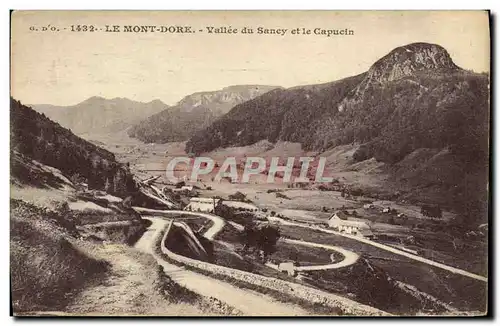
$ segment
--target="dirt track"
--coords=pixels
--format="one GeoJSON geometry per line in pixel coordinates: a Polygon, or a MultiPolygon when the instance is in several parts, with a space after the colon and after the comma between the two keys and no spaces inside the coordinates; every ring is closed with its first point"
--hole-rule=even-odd
{"type": "Polygon", "coordinates": [[[140,207],[133,207],[137,212],[145,214],[160,213],[163,215],[170,215],[173,217],[180,215],[189,215],[193,216],[202,217],[211,220],[213,223],[211,227],[204,233],[204,237],[212,241],[216,235],[221,231],[225,224],[224,220],[218,216],[211,214],[199,212],[194,212],[179,210],[161,210],[147,209],[140,207]]]}
{"type": "Polygon", "coordinates": [[[341,261],[336,263],[330,264],[310,266],[304,266],[296,267],[296,271],[314,271],[323,270],[336,269],[348,266],[353,264],[360,258],[357,254],[351,251],[344,249],[340,247],[308,242],[299,240],[287,239],[285,238],[280,240],[292,244],[296,244],[304,246],[322,248],[329,250],[334,251],[341,253],[345,258],[341,261]]]}
{"type": "MultiPolygon", "coordinates": [[[[201,295],[208,297],[213,297],[241,311],[244,315],[253,316],[286,316],[309,315],[309,313],[299,306],[292,304],[278,302],[272,298],[254,291],[239,288],[230,284],[177,266],[164,261],[160,258],[156,257],[159,264],[163,266],[165,272],[177,283],[201,295]]],[[[148,253],[152,254],[153,239],[155,238],[155,234],[162,231],[167,226],[167,220],[157,217],[143,217],[153,222],[143,236],[136,244],[136,248],[148,253]]]]}
{"type": "Polygon", "coordinates": [[[110,316],[114,315],[125,316],[178,316],[182,315],[195,316],[202,316],[214,313],[201,310],[193,305],[184,303],[176,304],[168,302],[156,289],[157,276],[155,266],[155,262],[151,257],[125,245],[115,244],[110,244],[100,248],[96,254],[110,263],[110,272],[103,281],[94,280],[94,284],[90,284],[73,298],[64,312],[50,312],[51,315],[95,315],[110,316]]]}
{"type": "MultiPolygon", "coordinates": [[[[359,259],[359,255],[353,252],[340,247],[304,241],[285,238],[280,238],[280,241],[289,243],[296,244],[303,246],[322,248],[329,250],[334,251],[341,253],[344,257],[342,261],[335,263],[331,264],[308,266],[304,266],[296,267],[296,271],[314,271],[323,270],[336,269],[348,266],[353,264],[359,259]]],[[[228,223],[230,224],[238,230],[241,231],[243,230],[243,226],[234,222],[230,221],[228,223]]],[[[271,267],[276,268],[278,267],[272,264],[266,264],[271,267]]]]}
{"type": "Polygon", "coordinates": [[[313,229],[313,230],[337,235],[348,238],[371,245],[390,252],[418,261],[422,262],[429,265],[437,267],[455,274],[459,274],[464,276],[486,282],[488,281],[488,278],[480,275],[474,274],[470,272],[440,263],[431,260],[423,257],[412,254],[374,241],[368,239],[350,235],[343,233],[335,231],[317,227],[313,227],[306,225],[287,221],[276,217],[272,217],[271,219],[282,224],[305,228],[313,229]]]}

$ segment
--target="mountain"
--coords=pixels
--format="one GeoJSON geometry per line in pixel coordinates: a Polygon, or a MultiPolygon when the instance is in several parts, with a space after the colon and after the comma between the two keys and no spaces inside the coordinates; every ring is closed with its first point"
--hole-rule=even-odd
{"type": "Polygon", "coordinates": [[[488,144],[489,130],[489,76],[464,70],[457,66],[443,47],[435,44],[414,43],[395,49],[373,64],[366,73],[325,84],[274,90],[254,99],[238,105],[208,127],[196,133],[186,144],[186,152],[198,154],[222,147],[250,145],[262,140],[299,142],[306,149],[322,152],[339,145],[355,144],[359,146],[353,157],[353,161],[363,161],[372,158],[385,163],[394,170],[392,176],[399,181],[420,189],[434,188],[449,196],[447,203],[463,211],[478,211],[485,212],[487,200],[486,190],[489,152],[488,144]],[[435,154],[413,163],[403,159],[419,149],[429,149],[435,154]]]}
{"type": "Polygon", "coordinates": [[[61,181],[66,179],[87,183],[90,189],[105,190],[110,193],[125,197],[136,189],[133,177],[127,166],[117,162],[114,154],[78,137],[69,130],[52,121],[45,116],[11,98],[11,108],[10,112],[11,122],[11,179],[15,183],[38,187],[57,186],[61,181]],[[59,181],[46,182],[48,175],[44,169],[32,167],[40,165],[39,163],[59,170],[62,174],[59,181]]]}
{"type": "Polygon", "coordinates": [[[438,45],[425,43],[414,43],[402,47],[398,47],[379,60],[370,68],[362,82],[354,89],[350,93],[340,104],[338,108],[340,111],[356,105],[363,99],[366,92],[372,90],[378,86],[407,77],[410,77],[421,72],[443,74],[457,72],[460,68],[454,64],[448,52],[442,47],[438,45]]]}
{"type": "Polygon", "coordinates": [[[35,110],[46,115],[46,116],[78,134],[98,132],[115,132],[123,130],[137,123],[146,117],[168,108],[168,106],[159,100],[154,100],[147,103],[139,102],[124,98],[107,99],[95,96],[73,106],[57,106],[46,104],[31,105],[35,110]]]}
{"type": "Polygon", "coordinates": [[[177,141],[182,141],[186,140],[196,132],[208,126],[219,117],[226,113],[236,105],[252,99],[278,87],[273,86],[255,85],[238,85],[236,86],[230,86],[216,91],[195,93],[185,97],[173,107],[164,110],[152,116],[129,129],[129,136],[133,137],[145,142],[163,143],[177,141]]]}

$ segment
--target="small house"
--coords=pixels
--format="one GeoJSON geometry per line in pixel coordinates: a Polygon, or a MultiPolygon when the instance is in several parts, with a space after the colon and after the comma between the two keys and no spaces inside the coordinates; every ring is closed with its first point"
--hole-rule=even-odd
{"type": "Polygon", "coordinates": [[[218,198],[211,198],[195,197],[191,197],[190,200],[189,204],[183,209],[187,211],[201,212],[214,213],[216,208],[220,205],[222,204],[222,200],[218,198]]]}
{"type": "Polygon", "coordinates": [[[348,215],[341,211],[336,211],[338,212],[334,213],[328,222],[329,227],[343,233],[361,236],[364,235],[360,232],[363,230],[367,235],[370,228],[366,223],[362,221],[349,220],[348,215]]]}
{"type": "Polygon", "coordinates": [[[283,262],[278,265],[278,270],[281,272],[286,273],[290,276],[295,276],[297,272],[296,271],[296,266],[295,262],[291,261],[287,261],[289,262],[283,262]]]}

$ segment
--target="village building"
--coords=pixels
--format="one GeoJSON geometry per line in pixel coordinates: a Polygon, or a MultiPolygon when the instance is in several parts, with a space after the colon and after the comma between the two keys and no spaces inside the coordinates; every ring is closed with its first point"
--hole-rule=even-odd
{"type": "Polygon", "coordinates": [[[196,193],[196,192],[193,186],[189,185],[190,186],[186,185],[179,188],[175,188],[171,190],[175,193],[179,193],[187,195],[195,195],[196,193]]]}
{"type": "Polygon", "coordinates": [[[237,209],[245,210],[250,211],[257,211],[258,209],[259,208],[255,205],[251,203],[246,203],[241,201],[229,200],[224,200],[224,205],[230,207],[237,209]]]}
{"type": "Polygon", "coordinates": [[[220,205],[222,204],[222,200],[217,198],[216,198],[191,197],[190,200],[189,204],[183,209],[187,211],[200,212],[214,213],[216,208],[220,205]]]}
{"type": "Polygon", "coordinates": [[[369,237],[374,236],[370,229],[368,225],[363,221],[359,221],[349,220],[347,214],[341,211],[338,211],[333,214],[328,222],[329,227],[343,233],[360,236],[369,237]]]}
{"type": "Polygon", "coordinates": [[[278,270],[281,272],[286,273],[290,276],[296,276],[296,266],[295,262],[291,261],[286,261],[288,262],[283,262],[278,265],[278,270]]]}

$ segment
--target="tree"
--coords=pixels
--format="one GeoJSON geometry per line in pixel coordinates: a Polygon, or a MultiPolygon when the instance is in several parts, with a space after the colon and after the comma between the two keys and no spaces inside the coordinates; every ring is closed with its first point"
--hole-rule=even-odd
{"type": "Polygon", "coordinates": [[[228,196],[229,200],[242,201],[246,201],[246,195],[241,192],[237,191],[239,192],[237,192],[233,194],[228,196]]]}
{"type": "Polygon", "coordinates": [[[122,205],[125,208],[131,208],[132,206],[132,196],[129,196],[127,197],[123,200],[122,205]]]}
{"type": "Polygon", "coordinates": [[[244,247],[243,248],[243,254],[246,254],[250,248],[256,248],[257,246],[257,230],[254,224],[249,223],[245,225],[244,229],[241,234],[241,239],[243,243],[244,247]]]}
{"type": "Polygon", "coordinates": [[[244,229],[241,234],[241,240],[244,246],[243,249],[243,254],[247,253],[252,247],[257,252],[262,254],[262,258],[265,262],[269,256],[276,251],[276,246],[277,242],[280,237],[280,233],[278,228],[274,226],[270,225],[266,225],[259,227],[253,223],[249,223],[245,225],[244,229]]]}
{"type": "Polygon", "coordinates": [[[277,242],[281,235],[279,230],[277,227],[270,225],[265,225],[258,230],[257,237],[257,248],[263,252],[263,260],[266,261],[269,255],[270,255],[276,251],[276,246],[277,242]]]}

